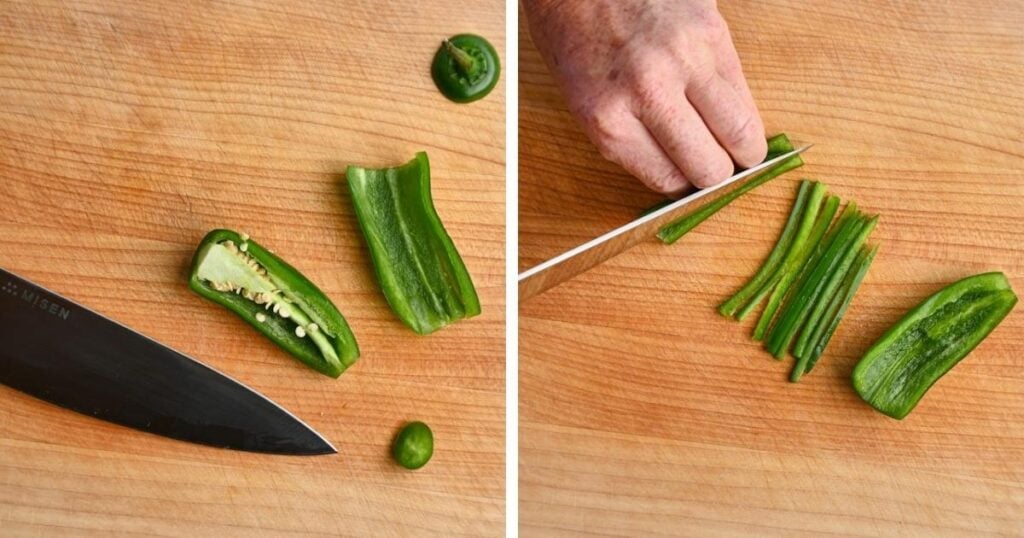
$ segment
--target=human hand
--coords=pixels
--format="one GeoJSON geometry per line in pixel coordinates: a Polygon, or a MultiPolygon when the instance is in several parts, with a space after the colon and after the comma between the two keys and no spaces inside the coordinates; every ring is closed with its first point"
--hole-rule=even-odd
{"type": "Polygon", "coordinates": [[[603,156],[620,165],[652,189],[676,197],[691,185],[702,188],[713,185],[733,174],[734,162],[745,169],[763,161],[767,151],[764,127],[751,94],[725,22],[711,0],[524,0],[531,35],[567,100],[569,108],[603,156]]]}

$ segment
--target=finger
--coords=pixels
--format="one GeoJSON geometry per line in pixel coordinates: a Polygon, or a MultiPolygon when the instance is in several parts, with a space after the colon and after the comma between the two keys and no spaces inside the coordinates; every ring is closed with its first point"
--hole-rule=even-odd
{"type": "Polygon", "coordinates": [[[678,197],[689,188],[690,184],[682,172],[665,152],[641,121],[630,113],[624,111],[610,122],[614,127],[614,135],[594,137],[600,151],[605,158],[621,166],[650,189],[674,197],[678,197]]]}
{"type": "Polygon", "coordinates": [[[766,157],[767,147],[763,125],[760,118],[738,94],[734,87],[716,73],[712,73],[700,81],[688,84],[686,88],[686,95],[719,143],[740,167],[748,168],[761,162],[766,157]]]}
{"type": "Polygon", "coordinates": [[[720,146],[692,105],[681,98],[661,98],[647,103],[639,112],[638,116],[657,141],[659,145],[680,170],[688,182],[700,188],[708,187],[718,183],[730,176],[734,169],[733,163],[726,151],[720,146]]]}
{"type": "Polygon", "coordinates": [[[624,102],[611,101],[571,108],[588,136],[605,158],[621,166],[650,189],[672,196],[678,196],[690,186],[681,172],[661,148],[651,134],[639,119],[634,116],[624,102]]]}
{"type": "Polygon", "coordinates": [[[728,39],[718,41],[713,45],[716,58],[715,62],[717,73],[731,85],[751,112],[759,115],[757,106],[743,71],[739,56],[732,41],[728,39]]]}

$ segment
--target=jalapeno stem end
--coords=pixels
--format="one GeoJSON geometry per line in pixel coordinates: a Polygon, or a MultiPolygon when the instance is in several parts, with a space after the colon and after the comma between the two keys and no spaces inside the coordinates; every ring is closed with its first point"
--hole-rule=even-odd
{"type": "Polygon", "coordinates": [[[457,68],[463,76],[470,77],[474,75],[478,68],[478,62],[472,55],[455,45],[448,39],[443,39],[443,46],[452,57],[457,68]]]}

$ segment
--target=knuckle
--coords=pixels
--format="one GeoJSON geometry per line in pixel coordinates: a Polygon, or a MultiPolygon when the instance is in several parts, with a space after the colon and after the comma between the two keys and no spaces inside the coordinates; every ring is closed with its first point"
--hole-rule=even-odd
{"type": "Polygon", "coordinates": [[[617,161],[617,149],[620,144],[624,130],[623,119],[618,106],[606,101],[595,101],[574,109],[574,113],[579,119],[584,129],[603,157],[613,161],[617,161]]]}
{"type": "Polygon", "coordinates": [[[644,70],[644,71],[633,76],[630,82],[630,89],[635,105],[641,109],[653,109],[658,107],[664,95],[663,83],[658,80],[658,77],[644,70]]]}
{"type": "Polygon", "coordinates": [[[620,153],[618,149],[619,146],[614,142],[606,140],[594,140],[595,145],[600,155],[605,159],[620,165],[623,164],[620,153]]]}
{"type": "Polygon", "coordinates": [[[729,31],[727,23],[720,13],[715,10],[703,10],[697,17],[697,22],[702,30],[706,38],[710,42],[721,42],[729,40],[729,31]]]}
{"type": "Polygon", "coordinates": [[[734,54],[722,54],[717,61],[717,71],[727,78],[743,78],[743,70],[738,55],[734,54]]]}
{"type": "Polygon", "coordinates": [[[687,82],[687,91],[692,92],[710,92],[715,86],[718,76],[716,69],[711,63],[707,62],[693,63],[689,69],[689,79],[687,82]]]}
{"type": "Polygon", "coordinates": [[[749,116],[726,135],[726,140],[722,140],[724,144],[728,148],[738,164],[743,167],[750,167],[760,162],[766,156],[767,146],[762,125],[754,116],[749,116]]]}

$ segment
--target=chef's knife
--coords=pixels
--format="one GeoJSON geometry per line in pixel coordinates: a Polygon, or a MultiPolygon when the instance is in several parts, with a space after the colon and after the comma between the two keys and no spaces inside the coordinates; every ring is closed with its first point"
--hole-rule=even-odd
{"type": "Polygon", "coordinates": [[[777,156],[751,168],[739,172],[717,185],[697,191],[658,210],[641,217],[518,274],[519,301],[522,302],[544,291],[576,276],[631,247],[641,241],[655,236],[659,229],[669,223],[694,212],[741,186],[744,179],[749,179],[812,147],[808,145],[777,156]]]}
{"type": "Polygon", "coordinates": [[[280,454],[307,455],[336,453],[330,443],[294,416],[264,396],[198,362],[105,317],[0,268],[0,382],[35,397],[90,416],[180,440],[240,450],[280,454]]]}

